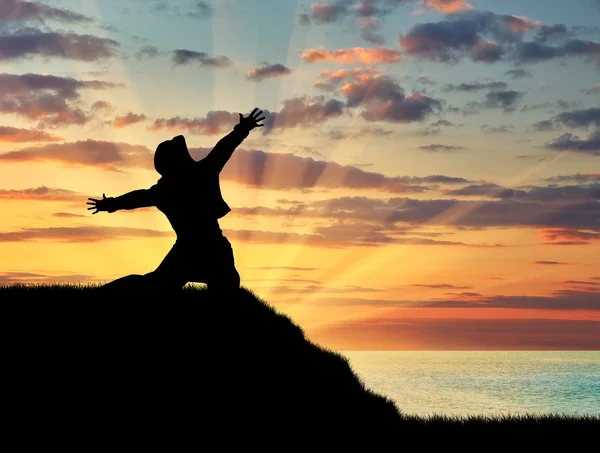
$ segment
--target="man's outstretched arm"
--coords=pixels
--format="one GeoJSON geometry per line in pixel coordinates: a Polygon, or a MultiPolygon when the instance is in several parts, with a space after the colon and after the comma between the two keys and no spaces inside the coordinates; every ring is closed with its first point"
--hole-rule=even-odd
{"type": "Polygon", "coordinates": [[[220,140],[206,157],[200,161],[204,165],[209,167],[214,171],[220,173],[223,168],[230,158],[235,150],[249,134],[250,131],[256,127],[263,127],[265,124],[257,124],[258,121],[264,120],[264,118],[257,118],[263,113],[256,108],[246,119],[240,112],[240,122],[234,128],[234,130],[220,140]]]}
{"type": "Polygon", "coordinates": [[[143,207],[156,206],[155,191],[156,185],[148,189],[141,189],[132,191],[117,197],[106,197],[104,193],[102,199],[97,199],[89,198],[90,202],[86,203],[92,206],[87,209],[89,210],[96,209],[92,214],[96,214],[97,212],[104,211],[111,213],[120,210],[125,209],[129,210],[143,207]]]}

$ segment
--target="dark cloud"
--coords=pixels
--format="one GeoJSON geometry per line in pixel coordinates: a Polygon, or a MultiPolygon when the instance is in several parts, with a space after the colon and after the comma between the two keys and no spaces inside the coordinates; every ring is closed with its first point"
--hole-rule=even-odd
{"type": "Polygon", "coordinates": [[[468,56],[475,61],[493,62],[502,59],[504,51],[498,45],[521,39],[525,32],[535,27],[530,21],[516,16],[502,15],[481,11],[452,15],[443,21],[418,24],[412,27],[408,33],[400,36],[400,43],[407,53],[417,57],[446,62],[457,61],[463,57],[468,56]]]}
{"type": "MultiPolygon", "coordinates": [[[[375,172],[368,172],[357,167],[300,157],[290,153],[267,153],[257,150],[237,149],[221,174],[221,179],[246,185],[276,190],[305,189],[313,187],[363,189],[395,193],[414,193],[429,190],[429,185],[467,183],[469,180],[441,175],[434,175],[423,177],[391,177],[375,172]],[[266,167],[275,169],[265,178],[266,167]]],[[[17,151],[0,154],[0,162],[23,162],[48,161],[74,165],[86,166],[110,169],[133,168],[153,169],[153,152],[144,146],[93,140],[82,141],[25,148],[17,151]]],[[[204,158],[211,148],[190,148],[190,152],[197,161],[204,158]]]]}
{"type": "Polygon", "coordinates": [[[71,60],[91,62],[113,57],[117,55],[117,49],[119,45],[116,41],[106,38],[101,38],[91,35],[82,35],[70,33],[44,32],[29,28],[9,34],[0,35],[0,61],[12,61],[34,56],[51,57],[58,57],[71,60]]]}
{"type": "MultiPolygon", "coordinates": [[[[540,192],[529,195],[517,195],[509,198],[496,200],[477,200],[433,199],[421,200],[406,198],[392,198],[384,200],[361,197],[344,197],[307,203],[299,208],[277,209],[265,208],[245,210],[238,208],[233,210],[245,214],[303,217],[313,217],[374,223],[384,225],[393,225],[418,226],[423,224],[464,228],[519,227],[525,228],[570,230],[573,234],[587,230],[600,232],[600,208],[596,189],[595,199],[578,199],[567,192],[544,193],[540,192]]],[[[597,237],[592,235],[582,239],[591,240],[597,237]]]]}
{"type": "Polygon", "coordinates": [[[205,118],[187,118],[177,117],[156,119],[152,125],[147,128],[154,131],[165,129],[180,132],[187,131],[193,134],[209,135],[213,135],[231,130],[239,121],[239,114],[225,111],[209,111],[205,118]]]}
{"type": "Polygon", "coordinates": [[[153,169],[153,153],[145,146],[88,139],[83,141],[55,144],[25,148],[18,151],[13,151],[0,154],[0,162],[6,163],[13,162],[55,162],[69,165],[88,166],[115,170],[120,167],[132,167],[153,169]]]}
{"type": "Polygon", "coordinates": [[[385,39],[382,35],[374,33],[370,30],[363,30],[361,33],[361,37],[366,41],[377,46],[381,46],[385,44],[385,39]]]}
{"type": "Polygon", "coordinates": [[[334,22],[341,18],[346,16],[349,13],[348,8],[349,2],[343,0],[332,4],[328,3],[315,3],[311,4],[311,18],[314,23],[319,24],[329,23],[334,22]]]}
{"type": "Polygon", "coordinates": [[[483,196],[493,198],[506,199],[510,199],[522,201],[545,201],[549,202],[568,201],[583,201],[600,200],[600,184],[565,186],[529,187],[528,190],[507,188],[503,186],[491,183],[485,183],[483,184],[474,184],[458,189],[445,191],[446,195],[459,196],[483,196]]]}
{"type": "Polygon", "coordinates": [[[600,173],[589,173],[585,174],[579,173],[568,175],[562,175],[551,177],[544,179],[546,181],[552,183],[570,182],[574,182],[579,184],[596,183],[600,183],[600,173]]]}
{"type": "Polygon", "coordinates": [[[448,152],[465,149],[464,147],[460,146],[454,146],[438,144],[432,144],[430,145],[420,146],[419,149],[431,152],[448,152]]]}
{"type": "Polygon", "coordinates": [[[531,127],[533,130],[540,131],[548,131],[556,129],[554,123],[550,120],[543,120],[533,124],[531,127]]]}
{"type": "Polygon", "coordinates": [[[558,39],[565,38],[572,35],[564,24],[557,24],[549,26],[543,24],[539,26],[535,39],[542,42],[554,41],[558,39]]]}
{"type": "Polygon", "coordinates": [[[524,69],[514,69],[507,71],[504,75],[508,75],[511,79],[515,80],[532,77],[532,73],[524,69]]]}
{"type": "Polygon", "coordinates": [[[221,56],[211,57],[206,53],[183,49],[177,49],[173,51],[172,61],[173,61],[175,65],[183,65],[193,63],[199,63],[203,66],[210,66],[222,68],[231,66],[232,62],[227,56],[221,56]]]}
{"type": "Polygon", "coordinates": [[[486,108],[495,109],[502,109],[506,112],[510,112],[514,111],[519,100],[523,97],[524,93],[512,90],[506,91],[493,91],[486,94],[486,99],[482,106],[486,108]]]}
{"type": "MultiPolygon", "coordinates": [[[[514,296],[496,295],[479,297],[471,295],[464,298],[459,297],[450,299],[446,298],[435,298],[428,300],[380,300],[346,299],[346,303],[343,299],[332,300],[328,299],[320,299],[320,304],[344,305],[369,305],[373,307],[400,308],[444,308],[501,309],[574,310],[600,310],[600,292],[595,288],[589,288],[583,289],[554,290],[550,296],[514,296]]],[[[593,282],[571,282],[576,284],[578,283],[593,286],[593,282]]],[[[600,328],[600,322],[596,322],[598,330],[600,328]]]]}
{"type": "MultiPolygon", "coordinates": [[[[480,350],[484,344],[486,350],[528,350],[598,350],[600,346],[600,322],[594,321],[543,319],[489,319],[429,318],[391,319],[387,317],[345,321],[323,327],[311,329],[308,333],[318,344],[325,344],[330,348],[343,350],[364,349],[378,350],[387,348],[400,349],[414,349],[416,344],[421,348],[427,350],[448,350],[449,344],[455,350],[480,350]]],[[[337,299],[328,298],[318,300],[341,305],[352,303],[377,307],[382,306],[376,301],[343,298],[337,299]]],[[[441,302],[438,307],[446,307],[441,302]]]]}
{"type": "Polygon", "coordinates": [[[25,200],[48,201],[78,201],[83,199],[84,195],[68,190],[56,188],[49,188],[45,186],[38,186],[40,187],[18,190],[10,190],[0,189],[0,199],[5,200],[25,200]]]}
{"type": "Polygon", "coordinates": [[[79,91],[84,89],[101,90],[123,86],[119,84],[95,80],[85,81],[63,77],[28,73],[19,75],[3,73],[0,77],[0,113],[16,114],[33,121],[38,121],[38,128],[63,126],[75,124],[80,125],[87,123],[91,117],[78,106],[80,99],[79,91]]]}
{"type": "MultiPolygon", "coordinates": [[[[418,237],[418,231],[414,236],[404,237],[407,233],[401,229],[397,231],[386,231],[383,227],[363,222],[347,222],[324,227],[317,227],[313,233],[306,234],[275,232],[258,230],[228,230],[224,231],[227,237],[246,242],[276,244],[282,243],[293,244],[301,244],[313,246],[332,248],[342,248],[350,246],[367,247],[376,247],[391,244],[444,246],[459,247],[496,247],[496,245],[480,244],[468,244],[456,241],[447,241],[418,237]]],[[[235,211],[244,215],[271,215],[268,208],[239,208],[235,211]]]]}
{"type": "Polygon", "coordinates": [[[63,141],[62,137],[39,130],[35,130],[11,127],[9,126],[0,126],[0,142],[22,143],[25,142],[50,142],[63,141]]]}
{"type": "Polygon", "coordinates": [[[581,138],[570,133],[566,133],[556,138],[545,145],[546,148],[561,151],[572,151],[595,156],[600,156],[600,129],[599,129],[586,138],[581,138]]]}
{"type": "Polygon", "coordinates": [[[114,108],[112,104],[110,102],[106,101],[95,101],[91,106],[92,111],[101,113],[107,115],[113,112],[114,108]]]}
{"type": "Polygon", "coordinates": [[[586,128],[592,126],[600,128],[600,108],[587,108],[589,109],[576,110],[567,112],[563,112],[557,115],[553,120],[557,123],[568,127],[577,128],[586,128]]]}
{"type": "Polygon", "coordinates": [[[569,263],[553,261],[545,261],[541,260],[543,261],[533,261],[532,264],[541,265],[567,265],[571,263],[569,263]]]}
{"type": "Polygon", "coordinates": [[[267,64],[260,67],[252,69],[246,74],[246,78],[249,80],[261,81],[267,78],[279,77],[286,75],[291,74],[292,71],[288,68],[281,64],[267,64]]]}
{"type": "Polygon", "coordinates": [[[595,95],[600,94],[600,84],[596,85],[595,84],[592,88],[586,89],[582,89],[582,92],[587,95],[595,95]]]}
{"type": "Polygon", "coordinates": [[[431,124],[426,128],[418,132],[417,131],[417,135],[427,136],[439,134],[442,130],[442,127],[461,127],[465,125],[457,125],[451,122],[446,120],[440,119],[431,124]]]}
{"type": "Polygon", "coordinates": [[[346,97],[348,107],[364,106],[364,110],[361,113],[362,118],[368,121],[381,121],[407,123],[424,121],[428,116],[441,109],[442,102],[422,94],[405,94],[403,88],[396,82],[388,77],[377,74],[373,76],[363,76],[343,86],[341,92],[346,97]]]}
{"type": "Polygon", "coordinates": [[[22,0],[3,0],[0,4],[0,20],[7,21],[19,21],[36,20],[42,22],[45,20],[54,20],[62,22],[75,24],[88,23],[94,21],[90,17],[71,11],[46,5],[41,3],[22,0]]]}
{"type": "Polygon", "coordinates": [[[6,232],[0,232],[0,242],[41,242],[45,241],[75,243],[94,243],[106,241],[145,237],[149,238],[158,237],[172,237],[175,233],[149,229],[131,228],[127,227],[91,226],[80,226],[76,227],[59,227],[37,228],[26,228],[18,231],[6,232]]]}
{"type": "Polygon", "coordinates": [[[428,85],[432,86],[437,85],[437,82],[436,82],[431,78],[427,76],[423,75],[419,75],[417,79],[417,82],[424,85],[428,85]]]}
{"type": "Polygon", "coordinates": [[[481,126],[482,131],[487,134],[496,133],[508,133],[513,132],[514,128],[514,126],[510,124],[508,125],[490,126],[486,124],[485,124],[481,126]]]}
{"type": "MultiPolygon", "coordinates": [[[[307,127],[321,124],[328,119],[341,116],[344,112],[344,104],[338,100],[332,99],[328,100],[321,96],[310,98],[306,96],[285,100],[280,111],[272,112],[266,109],[261,112],[264,119],[262,131],[265,136],[274,130],[299,127],[307,127]]],[[[153,130],[168,129],[174,131],[188,131],[194,134],[212,135],[230,130],[240,121],[238,112],[216,111],[210,111],[205,118],[186,118],[176,117],[167,119],[159,118],[148,129],[153,130]]]]}
{"type": "Polygon", "coordinates": [[[138,59],[142,60],[143,59],[151,59],[157,57],[160,53],[157,47],[150,45],[145,45],[137,51],[135,55],[138,59]]]}
{"type": "Polygon", "coordinates": [[[549,101],[542,103],[530,105],[526,105],[521,108],[522,113],[523,112],[539,110],[557,110],[561,111],[577,107],[581,103],[578,101],[571,101],[559,100],[557,101],[549,101]]]}
{"type": "MultiPolygon", "coordinates": [[[[457,178],[441,175],[434,175],[422,177],[415,177],[403,176],[393,177],[374,172],[369,172],[352,165],[342,165],[332,162],[318,160],[308,157],[300,157],[290,153],[267,153],[257,150],[237,149],[230,161],[221,174],[221,178],[242,184],[274,190],[306,189],[315,187],[332,188],[342,188],[358,190],[371,190],[390,193],[418,193],[429,190],[429,186],[439,184],[458,184],[468,182],[463,178],[457,178]],[[266,168],[272,169],[266,174],[266,168]]],[[[195,159],[202,159],[209,151],[209,149],[190,149],[195,159]]],[[[297,208],[293,206],[292,211],[297,208]]]]}
{"type": "Polygon", "coordinates": [[[482,83],[478,82],[472,83],[462,83],[458,85],[450,84],[446,84],[442,89],[443,91],[448,92],[476,92],[487,89],[494,90],[504,90],[507,88],[507,84],[503,82],[497,81],[482,83]]]}
{"type": "Polygon", "coordinates": [[[298,15],[297,13],[298,22],[299,24],[304,25],[309,25],[310,23],[310,17],[308,14],[304,13],[299,13],[298,15]]]}
{"type": "Polygon", "coordinates": [[[147,116],[144,114],[138,114],[130,112],[123,116],[118,116],[114,119],[113,123],[113,127],[118,129],[122,128],[138,123],[147,119],[147,116]]]}
{"type": "MultiPolygon", "coordinates": [[[[459,189],[448,190],[445,193],[452,196],[480,196],[496,198],[511,198],[511,196],[514,192],[514,190],[492,183],[485,183],[483,184],[472,184],[459,189]]],[[[525,191],[520,191],[525,194],[525,191]]]]}
{"type": "Polygon", "coordinates": [[[535,63],[550,60],[564,55],[562,51],[559,48],[539,42],[522,42],[516,47],[515,58],[518,63],[535,63]]]}
{"type": "Polygon", "coordinates": [[[494,63],[502,59],[504,55],[505,50],[498,44],[494,42],[481,42],[472,47],[470,56],[473,62],[482,62],[490,64],[494,63]]]}
{"type": "Polygon", "coordinates": [[[408,54],[420,58],[444,62],[456,62],[467,57],[476,62],[493,63],[500,60],[513,61],[519,64],[533,63],[565,57],[577,57],[600,63],[600,43],[576,39],[568,39],[571,35],[563,24],[545,25],[521,16],[495,14],[488,11],[471,11],[450,16],[443,21],[418,24],[412,27],[409,32],[400,36],[400,44],[408,54]],[[529,32],[537,32],[532,41],[525,41],[524,37],[529,32]]]}
{"type": "Polygon", "coordinates": [[[207,2],[202,0],[200,1],[196,0],[193,6],[193,10],[187,13],[186,16],[194,18],[205,18],[209,17],[213,14],[213,10],[211,5],[207,2]]]}
{"type": "Polygon", "coordinates": [[[392,135],[394,131],[378,127],[362,127],[358,129],[354,128],[338,128],[329,130],[328,135],[331,140],[336,140],[353,139],[365,137],[369,138],[372,137],[382,137],[392,135]]]}

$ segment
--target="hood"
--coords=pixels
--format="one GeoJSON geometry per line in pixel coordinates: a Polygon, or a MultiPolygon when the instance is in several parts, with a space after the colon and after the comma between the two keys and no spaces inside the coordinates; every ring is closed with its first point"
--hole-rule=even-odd
{"type": "Polygon", "coordinates": [[[179,135],[170,140],[163,141],[157,146],[154,157],[154,166],[157,172],[162,175],[171,174],[185,169],[195,162],[189,153],[185,140],[184,135],[179,135]]]}

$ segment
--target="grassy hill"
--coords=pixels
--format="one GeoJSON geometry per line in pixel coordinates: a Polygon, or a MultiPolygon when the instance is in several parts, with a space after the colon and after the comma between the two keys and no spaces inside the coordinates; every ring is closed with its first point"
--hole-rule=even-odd
{"type": "Polygon", "coordinates": [[[282,451],[297,446],[333,445],[340,449],[367,443],[371,448],[415,442],[422,446],[442,442],[460,442],[478,435],[499,434],[498,442],[507,441],[513,433],[538,444],[549,436],[574,433],[578,442],[600,426],[598,418],[538,417],[480,418],[464,419],[438,417],[427,419],[402,415],[392,401],[365,388],[342,355],[311,343],[297,325],[245,288],[235,297],[225,301],[205,290],[192,288],[169,294],[155,291],[107,294],[92,286],[41,286],[0,287],[0,324],[4,387],[3,414],[18,422],[17,427],[46,428],[55,435],[86,435],[88,439],[107,439],[117,435],[139,445],[217,442],[223,447],[237,443],[281,446],[282,451]]]}

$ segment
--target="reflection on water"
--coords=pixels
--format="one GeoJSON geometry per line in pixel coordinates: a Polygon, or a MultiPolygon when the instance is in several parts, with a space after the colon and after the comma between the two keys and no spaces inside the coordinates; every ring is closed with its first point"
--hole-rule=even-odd
{"type": "Polygon", "coordinates": [[[419,415],[442,414],[467,415],[513,413],[560,413],[577,415],[590,414],[600,414],[600,351],[584,352],[529,352],[515,351],[505,352],[469,351],[453,352],[421,351],[343,351],[354,371],[360,376],[367,387],[394,400],[402,413],[419,415]]]}

